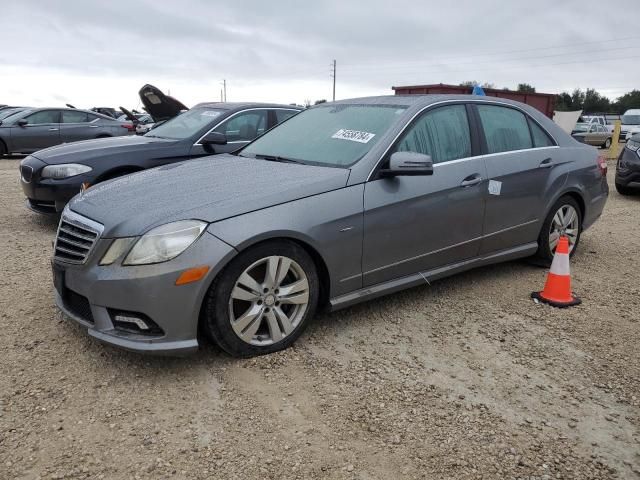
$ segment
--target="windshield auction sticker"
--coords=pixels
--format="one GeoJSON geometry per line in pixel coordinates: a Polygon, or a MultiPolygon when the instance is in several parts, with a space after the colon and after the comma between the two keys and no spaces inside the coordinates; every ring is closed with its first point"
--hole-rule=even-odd
{"type": "Polygon", "coordinates": [[[375,135],[375,134],[367,132],[345,129],[341,129],[331,136],[333,138],[347,140],[362,143],[368,143],[375,135]]]}

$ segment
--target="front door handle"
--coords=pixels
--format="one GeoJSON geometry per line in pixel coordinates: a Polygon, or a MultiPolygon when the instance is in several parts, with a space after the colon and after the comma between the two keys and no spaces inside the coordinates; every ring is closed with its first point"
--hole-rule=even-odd
{"type": "Polygon", "coordinates": [[[539,168],[549,168],[553,166],[552,158],[546,158],[539,164],[539,168]]]}
{"type": "Polygon", "coordinates": [[[56,128],[49,128],[49,131],[57,131],[60,129],[56,128]]]}
{"type": "Polygon", "coordinates": [[[468,187],[476,185],[482,182],[483,180],[482,176],[478,173],[466,177],[461,183],[460,186],[463,187],[468,187]]]}
{"type": "Polygon", "coordinates": [[[89,128],[99,128],[99,126],[97,125],[89,125],[89,128]]]}

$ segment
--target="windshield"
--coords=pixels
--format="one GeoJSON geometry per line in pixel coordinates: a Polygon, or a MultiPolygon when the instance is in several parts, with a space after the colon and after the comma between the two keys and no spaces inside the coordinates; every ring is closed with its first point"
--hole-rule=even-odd
{"type": "Polygon", "coordinates": [[[579,123],[575,125],[574,131],[587,131],[589,128],[589,124],[583,123],[579,123]]]}
{"type": "Polygon", "coordinates": [[[24,108],[9,108],[11,109],[0,110],[0,120],[3,120],[8,118],[12,116],[25,110],[24,108]]]}
{"type": "Polygon", "coordinates": [[[186,111],[160,125],[144,136],[166,138],[180,140],[191,137],[210,124],[221,114],[225,111],[224,109],[206,108],[199,108],[186,111]]]}
{"type": "Polygon", "coordinates": [[[629,125],[640,125],[640,115],[622,115],[622,124],[629,125]]]}
{"type": "Polygon", "coordinates": [[[271,157],[276,159],[291,160],[307,164],[336,167],[347,167],[355,163],[367,153],[405,110],[407,106],[393,105],[353,104],[330,104],[312,108],[293,117],[258,139],[241,151],[240,155],[250,157],[271,157]]]}

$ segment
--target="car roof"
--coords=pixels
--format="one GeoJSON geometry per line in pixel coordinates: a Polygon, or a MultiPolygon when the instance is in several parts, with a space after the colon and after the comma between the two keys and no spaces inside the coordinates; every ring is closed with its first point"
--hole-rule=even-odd
{"type": "Polygon", "coordinates": [[[295,110],[303,110],[303,107],[289,105],[270,103],[248,102],[201,102],[192,107],[193,109],[198,108],[216,108],[228,110],[244,109],[249,108],[283,108],[295,110]]]}
{"type": "Polygon", "coordinates": [[[340,104],[367,104],[394,105],[410,107],[414,106],[419,107],[424,107],[429,105],[446,101],[485,101],[495,103],[501,103],[507,105],[514,105],[521,106],[526,104],[512,100],[490,96],[451,94],[414,94],[410,95],[392,95],[365,97],[341,100],[334,102],[320,104],[311,108],[325,105],[340,104]]]}

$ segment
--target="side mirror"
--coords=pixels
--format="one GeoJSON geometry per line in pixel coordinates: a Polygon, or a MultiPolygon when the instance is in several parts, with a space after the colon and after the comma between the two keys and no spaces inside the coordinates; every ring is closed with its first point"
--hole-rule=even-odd
{"type": "Polygon", "coordinates": [[[210,132],[200,140],[201,145],[223,145],[227,144],[227,140],[226,135],[218,132],[210,132]]]}
{"type": "Polygon", "coordinates": [[[28,125],[28,121],[25,119],[21,119],[16,122],[16,123],[18,126],[23,127],[27,125],[28,125]]]}
{"type": "Polygon", "coordinates": [[[380,174],[384,177],[407,176],[420,176],[433,175],[433,165],[432,158],[428,155],[414,152],[404,151],[402,152],[396,152],[391,155],[389,162],[389,168],[381,170],[380,174]]]}

